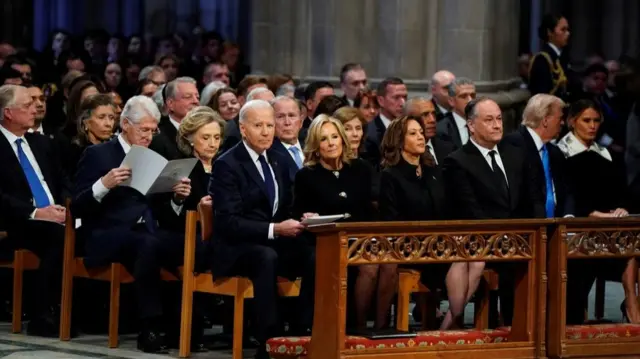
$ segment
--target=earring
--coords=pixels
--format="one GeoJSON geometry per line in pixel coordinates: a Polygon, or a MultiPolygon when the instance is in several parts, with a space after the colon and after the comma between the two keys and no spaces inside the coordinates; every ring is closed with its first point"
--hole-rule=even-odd
{"type": "Polygon", "coordinates": [[[319,152],[315,152],[315,156],[319,157],[320,156],[319,152]]]}
{"type": "Polygon", "coordinates": [[[190,143],[190,146],[193,147],[195,145],[192,143],[190,143]]]}

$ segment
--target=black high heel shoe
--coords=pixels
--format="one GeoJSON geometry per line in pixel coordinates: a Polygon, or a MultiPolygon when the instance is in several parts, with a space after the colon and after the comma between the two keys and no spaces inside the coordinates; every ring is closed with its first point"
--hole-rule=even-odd
{"type": "Polygon", "coordinates": [[[626,323],[630,323],[630,321],[627,313],[626,304],[626,300],[627,299],[623,300],[620,306],[620,310],[622,314],[623,320],[626,323]]]}

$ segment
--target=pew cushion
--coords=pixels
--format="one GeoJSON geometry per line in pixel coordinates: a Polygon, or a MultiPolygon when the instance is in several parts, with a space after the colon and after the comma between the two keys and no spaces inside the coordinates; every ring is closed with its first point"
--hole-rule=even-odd
{"type": "Polygon", "coordinates": [[[611,338],[634,337],[640,337],[640,324],[630,324],[624,323],[622,324],[603,324],[581,325],[573,325],[567,326],[566,334],[566,338],[570,340],[590,339],[599,338],[611,338]]]}
{"type": "MultiPolygon", "coordinates": [[[[346,336],[346,349],[357,350],[376,348],[388,348],[421,347],[437,345],[485,344],[488,343],[498,343],[507,341],[508,331],[496,330],[467,330],[463,331],[432,331],[418,332],[416,337],[412,338],[398,338],[373,340],[362,337],[350,336],[346,336]]],[[[267,350],[272,358],[276,359],[281,358],[291,358],[306,357],[311,338],[307,337],[281,337],[273,338],[267,341],[267,350]]]]}

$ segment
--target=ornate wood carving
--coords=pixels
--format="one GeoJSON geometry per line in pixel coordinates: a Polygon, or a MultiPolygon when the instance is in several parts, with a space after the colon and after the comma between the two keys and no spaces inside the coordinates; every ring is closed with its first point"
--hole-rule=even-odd
{"type": "Polygon", "coordinates": [[[445,262],[474,259],[481,260],[491,260],[508,259],[512,260],[525,259],[530,259],[532,255],[531,243],[535,233],[527,232],[522,233],[503,233],[481,234],[474,233],[462,234],[419,234],[415,235],[377,236],[370,235],[353,238],[350,242],[348,250],[348,259],[350,264],[363,263],[395,263],[408,262],[415,263],[436,262],[440,261],[445,262]]]}
{"type": "Polygon", "coordinates": [[[589,256],[608,256],[640,254],[640,230],[628,230],[626,231],[591,231],[571,233],[567,234],[566,239],[568,255],[572,257],[589,256]]]}

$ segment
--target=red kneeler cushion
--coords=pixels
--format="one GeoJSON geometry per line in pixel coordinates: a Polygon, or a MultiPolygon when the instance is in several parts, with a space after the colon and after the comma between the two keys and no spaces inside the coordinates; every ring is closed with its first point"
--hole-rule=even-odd
{"type": "Polygon", "coordinates": [[[640,324],[630,324],[624,323],[622,324],[603,324],[581,325],[575,325],[567,326],[566,334],[566,338],[570,340],[590,339],[607,338],[639,337],[640,337],[640,324]]]}
{"type": "MultiPolygon", "coordinates": [[[[390,348],[423,347],[437,345],[454,345],[475,344],[498,343],[507,341],[508,331],[498,330],[470,330],[466,331],[432,331],[418,332],[416,337],[410,338],[398,338],[373,340],[362,337],[350,336],[346,336],[346,349],[359,350],[375,348],[390,348]]],[[[307,337],[283,337],[273,338],[267,341],[267,349],[272,359],[297,358],[302,358],[306,357],[311,338],[307,337]]]]}

